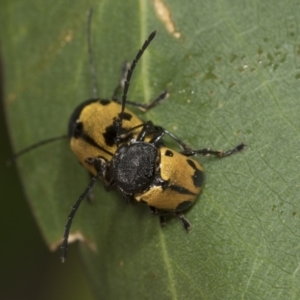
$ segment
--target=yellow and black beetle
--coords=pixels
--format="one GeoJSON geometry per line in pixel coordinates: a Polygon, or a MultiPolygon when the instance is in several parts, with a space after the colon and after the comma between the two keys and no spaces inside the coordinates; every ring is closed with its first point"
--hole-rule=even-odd
{"type": "MultiPolygon", "coordinates": [[[[89,185],[73,206],[66,223],[62,246],[62,262],[66,259],[69,231],[75,214],[82,200],[88,195],[96,180],[101,178],[107,191],[114,189],[119,190],[127,201],[135,201],[147,204],[153,214],[158,215],[163,226],[167,216],[177,216],[182,222],[184,227],[188,232],[191,223],[183,216],[182,212],[192,205],[200,192],[204,179],[202,166],[190,157],[198,154],[205,155],[211,154],[220,157],[224,157],[240,151],[246,147],[243,143],[228,151],[215,151],[208,149],[199,149],[193,150],[174,135],[160,126],[154,125],[151,121],[143,122],[133,113],[125,108],[126,104],[131,104],[145,111],[156,106],[159,102],[167,97],[168,93],[164,91],[153,101],[148,105],[127,101],[127,94],[132,74],[136,65],[143,53],[156,35],[156,31],[153,31],[143,45],[130,65],[125,68],[121,81],[115,92],[112,100],[102,100],[97,98],[97,91],[94,86],[95,99],[88,100],[79,105],[74,111],[69,121],[68,132],[71,148],[82,165],[88,170],[92,177],[89,185]],[[165,146],[163,138],[166,134],[170,137],[182,148],[179,152],[165,146]],[[118,101],[116,95],[121,87],[123,90],[122,100],[118,101]]],[[[48,139],[21,151],[16,156],[42,145],[67,136],[56,138],[48,139]]],[[[88,40],[90,63],[92,58],[90,36],[90,27],[92,12],[90,10],[88,26],[88,40]]],[[[93,66],[91,66],[93,81],[95,77],[93,66]]]]}
{"type": "MultiPolygon", "coordinates": [[[[244,149],[245,145],[241,144],[226,152],[207,149],[191,149],[173,134],[159,126],[155,126],[151,121],[144,122],[139,119],[131,112],[125,108],[127,101],[127,94],[132,73],[141,56],[155,36],[157,31],[153,31],[137,54],[121,82],[125,82],[121,105],[113,101],[93,100],[84,103],[77,108],[71,117],[69,129],[69,134],[71,141],[71,147],[81,163],[94,175],[90,184],[75,204],[69,216],[64,235],[62,260],[65,260],[69,231],[74,215],[80,204],[97,179],[101,178],[107,190],[115,189],[119,190],[127,201],[133,200],[145,203],[149,206],[152,212],[160,217],[161,224],[165,225],[165,217],[169,215],[175,215],[179,217],[187,231],[190,229],[190,223],[184,216],[182,212],[192,205],[200,192],[203,181],[203,170],[199,163],[189,157],[199,154],[206,155],[211,154],[224,157],[244,149]],[[182,149],[180,152],[167,148],[162,140],[164,135],[168,135],[176,141],[182,149]]],[[[168,93],[164,92],[149,105],[143,107],[148,109],[154,107],[158,102],[166,97],[168,93]]],[[[139,106],[140,104],[130,103],[139,106]]]]}

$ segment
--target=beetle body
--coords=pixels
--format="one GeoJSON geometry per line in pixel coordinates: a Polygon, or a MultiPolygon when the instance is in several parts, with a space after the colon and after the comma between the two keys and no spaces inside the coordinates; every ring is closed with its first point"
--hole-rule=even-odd
{"type": "Polygon", "coordinates": [[[187,209],[193,203],[200,192],[204,177],[201,165],[196,161],[160,144],[157,147],[157,140],[155,143],[132,140],[128,145],[125,144],[118,148],[111,161],[108,168],[113,173],[109,176],[113,179],[113,184],[125,195],[139,202],[145,203],[150,207],[158,211],[169,212],[180,212],[187,209]]]}
{"type": "MultiPolygon", "coordinates": [[[[71,116],[69,123],[68,134],[70,141],[70,147],[80,162],[91,174],[96,175],[98,171],[91,164],[87,163],[86,158],[99,157],[107,161],[110,161],[117,148],[115,141],[117,134],[117,129],[114,123],[121,111],[121,105],[113,100],[106,100],[94,99],[88,100],[81,104],[76,108],[71,116]]],[[[143,123],[134,113],[126,109],[123,114],[125,116],[122,123],[122,131],[125,132],[134,127],[143,123]]],[[[131,131],[126,137],[129,139],[136,137],[138,133],[138,129],[131,131]]]]}
{"type": "MultiPolygon", "coordinates": [[[[147,204],[153,214],[158,215],[162,225],[165,225],[165,216],[176,216],[181,220],[184,227],[188,232],[191,223],[181,213],[194,203],[201,190],[204,178],[202,166],[190,157],[196,155],[214,155],[220,157],[225,157],[244,149],[245,145],[241,144],[228,151],[213,151],[208,148],[200,149],[192,149],[173,134],[161,127],[154,124],[150,121],[144,122],[133,113],[125,108],[126,104],[131,104],[145,111],[156,106],[159,102],[167,97],[168,93],[164,91],[148,105],[127,101],[127,94],[132,74],[138,61],[157,33],[153,30],[122,77],[120,83],[111,100],[105,100],[97,99],[97,90],[94,85],[94,99],[88,100],[76,107],[70,118],[68,126],[68,135],[70,142],[70,146],[80,163],[93,175],[89,184],[73,206],[65,226],[62,247],[62,261],[66,260],[69,233],[74,216],[83,199],[88,195],[94,184],[98,179],[102,180],[107,191],[114,189],[119,190],[127,201],[134,201],[147,204]],[[176,151],[165,146],[163,138],[166,134],[170,137],[179,145],[180,150],[176,151]],[[118,101],[115,96],[120,87],[123,89],[122,100],[118,101]]],[[[16,157],[37,147],[65,137],[61,137],[52,138],[31,146],[18,153],[16,157]]],[[[92,61],[90,39],[88,35],[88,42],[90,61],[92,61]]],[[[91,12],[90,10],[88,32],[90,33],[91,12]]],[[[91,66],[93,77],[95,69],[91,66]]]]}
{"type": "MultiPolygon", "coordinates": [[[[181,153],[175,151],[164,146],[162,139],[165,134],[170,134],[173,138],[178,139],[161,127],[153,125],[151,121],[142,124],[141,129],[136,139],[127,140],[120,144],[111,160],[103,163],[103,178],[109,178],[109,188],[115,187],[128,199],[147,204],[153,213],[160,216],[161,225],[165,224],[165,216],[170,215],[178,215],[182,221],[186,230],[190,230],[190,224],[184,217],[181,212],[191,206],[200,192],[203,181],[203,170],[198,162],[187,157],[195,153],[189,153],[190,150],[183,143],[181,146],[186,149],[181,153]]],[[[99,171],[99,160],[92,160],[99,171]]]]}
{"type": "Polygon", "coordinates": [[[134,201],[147,204],[152,212],[159,216],[161,225],[165,225],[165,218],[170,215],[178,217],[187,231],[192,227],[182,213],[194,203],[201,190],[204,178],[202,166],[190,157],[198,154],[205,155],[213,154],[222,158],[244,149],[245,145],[241,144],[234,148],[225,152],[206,149],[192,149],[171,133],[159,126],[155,126],[151,121],[144,122],[125,107],[127,103],[146,110],[156,106],[159,102],[167,97],[167,92],[162,93],[148,105],[142,105],[127,101],[127,94],[132,73],[138,61],[156,34],[155,30],[150,35],[134,59],[121,82],[124,82],[122,101],[89,100],[77,107],[70,118],[69,127],[69,135],[71,148],[83,166],[94,175],[88,187],[75,203],[69,215],[65,230],[62,247],[63,253],[62,258],[63,262],[66,257],[69,231],[76,211],[84,198],[88,193],[97,179],[101,179],[107,191],[114,189],[119,190],[127,201],[134,201]],[[168,135],[182,148],[179,152],[166,147],[163,140],[164,135],[168,135]]]}
{"type": "Polygon", "coordinates": [[[180,212],[185,210],[193,204],[200,192],[204,179],[203,170],[201,166],[198,162],[175,151],[166,147],[162,147],[159,149],[160,161],[158,175],[164,184],[151,186],[149,189],[141,193],[134,195],[135,200],[139,202],[145,202],[148,206],[153,207],[161,211],[180,212]]]}

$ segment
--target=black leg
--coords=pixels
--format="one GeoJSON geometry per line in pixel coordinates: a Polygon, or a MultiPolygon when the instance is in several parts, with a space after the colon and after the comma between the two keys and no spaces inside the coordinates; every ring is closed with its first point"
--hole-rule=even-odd
{"type": "MultiPolygon", "coordinates": [[[[100,157],[89,157],[85,159],[85,162],[90,165],[94,167],[96,172],[99,173],[100,171],[100,179],[104,181],[105,181],[106,177],[108,162],[104,159],[100,157]]],[[[93,176],[92,174],[91,179],[93,176]]]]}
{"type": "Polygon", "coordinates": [[[181,212],[174,212],[162,211],[151,206],[149,207],[152,214],[158,216],[160,221],[161,226],[164,227],[166,224],[166,217],[169,216],[177,216],[180,220],[182,223],[184,228],[187,232],[191,229],[191,225],[190,223],[181,212]]]}
{"type": "MultiPolygon", "coordinates": [[[[131,132],[135,131],[136,129],[141,128],[139,134],[136,139],[138,141],[144,141],[146,137],[152,138],[147,142],[157,145],[159,147],[161,138],[165,135],[165,131],[163,128],[159,126],[155,126],[151,121],[147,121],[146,123],[142,123],[138,125],[131,128],[125,132],[116,137],[116,144],[118,145],[123,140],[127,138],[131,132]]],[[[114,125],[117,127],[117,124],[114,125]]]]}
{"type": "MultiPolygon", "coordinates": [[[[94,191],[93,187],[91,188],[90,188],[86,196],[86,199],[89,204],[93,204],[92,203],[94,200],[94,191]]],[[[91,181],[93,177],[93,174],[89,173],[88,172],[89,177],[89,181],[91,181]]]]}
{"type": "Polygon", "coordinates": [[[196,150],[185,148],[181,153],[187,156],[193,156],[198,154],[205,155],[214,155],[220,157],[220,158],[229,156],[235,153],[242,151],[246,146],[243,142],[232,149],[226,151],[218,150],[220,151],[215,151],[208,148],[204,149],[194,149],[196,150]]]}
{"type": "Polygon", "coordinates": [[[184,227],[187,232],[191,229],[191,225],[190,223],[185,217],[182,213],[176,213],[177,216],[181,221],[184,227]]]}
{"type": "Polygon", "coordinates": [[[187,145],[183,142],[176,136],[170,132],[164,129],[164,134],[168,135],[172,138],[181,146],[183,150],[180,153],[186,156],[193,156],[199,154],[206,156],[204,155],[214,155],[220,157],[224,157],[229,156],[235,153],[242,151],[246,146],[243,142],[232,149],[225,151],[220,150],[216,151],[209,148],[199,149],[192,149],[187,145]]]}
{"type": "Polygon", "coordinates": [[[162,101],[167,98],[168,98],[169,94],[167,91],[163,91],[161,94],[149,103],[147,104],[143,104],[135,102],[130,101],[126,101],[126,103],[134,106],[138,108],[144,112],[145,112],[151,109],[156,106],[162,101]]]}
{"type": "Polygon", "coordinates": [[[126,194],[121,191],[123,198],[124,199],[126,204],[133,204],[133,200],[132,195],[130,195],[126,194]]]}
{"type": "MultiPolygon", "coordinates": [[[[126,104],[129,104],[136,107],[145,112],[158,105],[161,101],[165,99],[169,96],[168,92],[164,91],[158,96],[154,100],[147,104],[138,103],[133,101],[126,101],[126,104]]],[[[124,88],[127,75],[128,71],[130,67],[130,64],[131,63],[127,62],[123,64],[121,76],[118,86],[115,89],[114,93],[112,97],[113,100],[118,103],[122,103],[118,96],[120,95],[124,88]]]]}
{"type": "Polygon", "coordinates": [[[146,137],[151,137],[151,139],[149,142],[149,143],[157,145],[157,144],[161,139],[164,136],[165,132],[163,128],[159,126],[155,126],[151,121],[147,121],[147,122],[143,124],[143,127],[139,133],[138,138],[137,136],[137,141],[144,141],[146,137]]]}

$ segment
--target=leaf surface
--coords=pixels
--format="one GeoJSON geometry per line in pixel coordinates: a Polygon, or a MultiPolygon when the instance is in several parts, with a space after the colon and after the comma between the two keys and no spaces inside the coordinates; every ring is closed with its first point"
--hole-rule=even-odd
{"type": "MultiPolygon", "coordinates": [[[[76,106],[82,101],[93,97],[88,62],[86,38],[86,12],[91,4],[94,8],[92,28],[93,50],[98,79],[99,97],[109,100],[120,77],[120,70],[124,61],[131,60],[150,32],[157,28],[157,36],[136,68],[128,98],[145,103],[166,89],[170,94],[169,99],[146,114],[135,111],[141,118],[151,120],[169,130],[194,148],[228,149],[244,141],[248,146],[245,152],[221,160],[211,157],[197,157],[205,170],[206,180],[202,193],[193,208],[185,214],[194,226],[188,235],[184,232],[178,220],[173,219],[161,230],[157,219],[150,216],[147,207],[138,205],[126,205],[120,195],[114,192],[106,193],[99,184],[95,190],[95,202],[91,205],[83,202],[72,225],[72,233],[80,232],[89,243],[81,243],[82,256],[97,298],[105,299],[299,299],[300,293],[299,262],[300,228],[299,175],[299,136],[300,121],[299,86],[300,72],[299,5],[295,0],[275,4],[271,1],[249,2],[228,0],[212,2],[202,1],[145,1],[101,1],[96,4],[76,1],[71,5],[61,0],[25,3],[16,0],[2,2],[0,15],[5,25],[0,30],[3,46],[6,82],[6,111],[12,141],[16,151],[41,140],[65,133],[69,117],[76,106]],[[97,252],[92,251],[89,245],[95,245],[97,252]]],[[[65,223],[71,206],[87,186],[88,178],[69,149],[67,140],[42,147],[20,158],[18,164],[25,192],[42,233],[48,245],[57,245],[63,233],[65,223]]],[[[185,171],[178,166],[178,172],[185,171]]]]}

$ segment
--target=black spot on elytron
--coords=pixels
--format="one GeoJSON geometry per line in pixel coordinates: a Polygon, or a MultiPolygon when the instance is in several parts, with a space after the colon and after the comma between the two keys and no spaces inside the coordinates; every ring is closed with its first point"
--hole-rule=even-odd
{"type": "Polygon", "coordinates": [[[112,125],[108,126],[103,134],[103,137],[107,146],[111,147],[115,145],[115,141],[117,133],[117,132],[116,128],[113,123],[112,125]]]}
{"type": "Polygon", "coordinates": [[[82,122],[77,122],[72,126],[74,126],[73,130],[72,137],[76,139],[81,139],[88,143],[90,145],[112,156],[112,153],[108,151],[96,143],[94,140],[92,140],[94,139],[84,132],[84,127],[82,122]]]}
{"type": "Polygon", "coordinates": [[[183,211],[190,207],[192,205],[193,201],[184,201],[182,202],[177,206],[175,210],[178,211],[183,211]]]}
{"type": "Polygon", "coordinates": [[[204,173],[200,170],[197,169],[192,177],[193,181],[193,182],[195,186],[200,188],[202,186],[204,179],[204,173]]]}
{"type": "Polygon", "coordinates": [[[76,122],[74,125],[73,132],[72,136],[76,139],[77,139],[82,135],[83,131],[83,123],[81,122],[76,122]]]}
{"type": "Polygon", "coordinates": [[[187,159],[187,162],[195,171],[197,168],[195,164],[191,159],[187,159]]]}
{"type": "Polygon", "coordinates": [[[168,150],[166,150],[165,155],[170,157],[174,157],[172,156],[174,155],[172,151],[168,150]]]}
{"type": "Polygon", "coordinates": [[[110,103],[112,102],[109,100],[99,100],[99,102],[101,105],[105,105],[104,106],[109,104],[110,103]]]}
{"type": "Polygon", "coordinates": [[[122,118],[124,120],[128,120],[129,122],[132,118],[132,115],[126,112],[122,112],[124,113],[119,113],[119,118],[122,118]]]}
{"type": "Polygon", "coordinates": [[[74,136],[74,130],[77,124],[76,123],[80,116],[83,109],[87,106],[98,101],[99,100],[91,99],[86,101],[85,101],[76,107],[73,112],[69,120],[68,127],[68,134],[69,138],[75,137],[74,136]]]}
{"type": "Polygon", "coordinates": [[[193,182],[196,187],[201,187],[203,183],[204,179],[204,173],[196,167],[195,163],[192,160],[188,159],[187,158],[187,163],[194,169],[194,173],[192,177],[193,182]]]}
{"type": "MultiPolygon", "coordinates": [[[[104,134],[103,132],[103,137],[105,141],[105,144],[110,147],[114,146],[116,144],[115,142],[117,134],[116,124],[113,124],[107,127],[106,128],[104,134]]],[[[132,139],[133,135],[133,133],[128,133],[130,134],[126,134],[126,138],[120,140],[120,143],[124,142],[127,140],[128,140],[132,139]]],[[[124,128],[123,127],[120,131],[121,135],[123,133],[125,133],[129,131],[124,128]]]]}
{"type": "Polygon", "coordinates": [[[175,191],[180,194],[191,195],[198,195],[194,193],[183,187],[175,185],[170,185],[168,186],[171,190],[175,191]]]}

